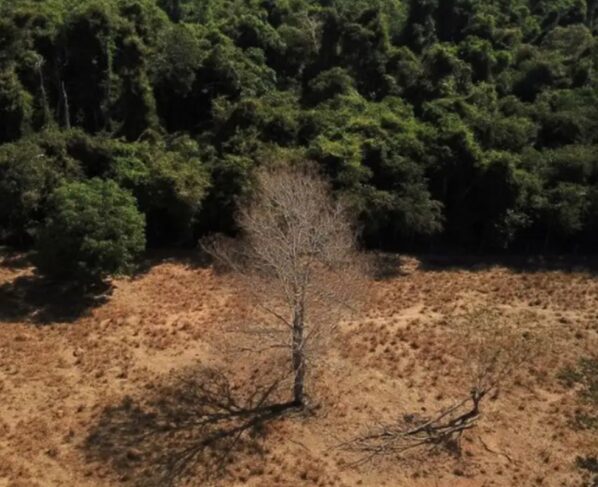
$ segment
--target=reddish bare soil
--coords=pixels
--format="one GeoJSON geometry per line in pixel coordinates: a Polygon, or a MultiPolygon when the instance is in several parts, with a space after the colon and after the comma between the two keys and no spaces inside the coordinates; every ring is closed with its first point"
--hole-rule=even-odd
{"type": "MultiPolygon", "coordinates": [[[[564,387],[557,378],[562,368],[598,351],[598,277],[583,268],[571,270],[514,270],[499,266],[450,268],[422,266],[418,259],[402,259],[401,273],[372,282],[376,301],[352,322],[343,323],[329,353],[311,379],[310,393],[315,407],[310,412],[280,418],[264,425],[256,437],[241,438],[220,474],[205,480],[201,475],[201,458],[177,483],[190,486],[458,486],[583,486],[575,460],[578,455],[598,455],[597,431],[574,429],[570,422],[578,406],[576,390],[564,387]],[[354,457],[335,447],[375,419],[389,420],[408,413],[424,414],[445,407],[468,391],[453,355],[452,317],[479,306],[490,307],[527,324],[546,338],[540,361],[517,371],[509,384],[484,405],[480,424],[461,438],[461,454],[418,452],[396,459],[353,467],[354,457]]],[[[192,411],[199,399],[185,396],[185,377],[202,381],[207,367],[221,369],[232,385],[232,396],[264,386],[276,364],[265,354],[258,359],[225,353],[227,323],[242,319],[244,311],[226,280],[209,269],[177,261],[163,261],[134,279],[115,280],[113,293],[103,302],[78,303],[57,301],[56,290],[34,278],[32,268],[7,258],[0,267],[0,487],[150,485],[166,485],[152,469],[170,446],[145,430],[173,413],[157,410],[171,406],[192,411]]],[[[176,444],[194,444],[193,430],[179,429],[176,444]]],[[[193,422],[192,414],[182,419],[174,425],[164,424],[160,429],[193,422]]]]}

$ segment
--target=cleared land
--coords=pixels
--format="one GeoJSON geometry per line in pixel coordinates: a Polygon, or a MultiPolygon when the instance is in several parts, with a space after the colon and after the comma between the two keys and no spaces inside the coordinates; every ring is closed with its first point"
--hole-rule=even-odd
{"type": "MultiPolygon", "coordinates": [[[[376,298],[370,307],[350,322],[343,323],[323,366],[311,376],[312,412],[268,421],[239,437],[229,457],[215,447],[230,449],[232,443],[223,443],[196,456],[193,447],[201,444],[206,431],[194,423],[194,412],[223,398],[229,410],[240,411],[269,387],[277,357],[267,353],[253,355],[230,351],[228,325],[243,320],[244,309],[230,290],[229,278],[187,259],[159,260],[134,279],[116,280],[108,299],[86,301],[41,282],[18,256],[4,256],[0,269],[0,486],[23,487],[54,486],[162,485],[165,465],[182,474],[178,485],[267,486],[524,486],[531,485],[564,486],[591,485],[589,469],[582,469],[577,458],[598,456],[598,433],[591,425],[579,426],[580,411],[592,414],[574,377],[567,385],[565,367],[576,367],[580,358],[596,356],[598,348],[598,277],[591,266],[578,266],[561,261],[553,268],[511,262],[507,265],[469,260],[453,265],[455,261],[386,257],[385,275],[372,282],[376,298]],[[355,468],[349,465],[356,458],[335,447],[375,419],[387,420],[407,414],[426,414],[448,405],[467,391],[455,354],[459,344],[452,325],[454,318],[478,307],[492,308],[530,327],[546,338],[539,360],[517,372],[510,383],[485,404],[479,427],[464,434],[460,452],[414,452],[400,461],[384,461],[355,468]],[[205,465],[217,463],[222,456],[225,462],[217,475],[205,480],[205,465]]],[[[272,395],[285,400],[281,391],[272,395]]]]}

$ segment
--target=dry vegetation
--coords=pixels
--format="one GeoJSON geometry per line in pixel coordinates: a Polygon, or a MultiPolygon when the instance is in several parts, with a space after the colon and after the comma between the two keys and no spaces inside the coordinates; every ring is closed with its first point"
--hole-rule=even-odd
{"type": "Polygon", "coordinates": [[[229,324],[243,319],[248,312],[228,278],[190,260],[161,260],[134,279],[117,280],[108,299],[86,302],[86,309],[34,277],[27,264],[6,256],[0,270],[0,487],[163,485],[173,479],[177,485],[256,486],[563,486],[590,485],[592,461],[598,454],[597,431],[576,421],[595,412],[578,370],[580,357],[591,358],[598,348],[598,278],[584,267],[558,270],[502,265],[445,267],[412,258],[388,259],[391,272],[370,284],[377,299],[359,315],[341,324],[325,358],[327,366],[316,369],[309,384],[317,402],[306,412],[280,417],[268,405],[288,399],[288,389],[280,389],[275,373],[280,356],[268,353],[246,356],[226,353],[229,324]],[[459,449],[413,450],[398,461],[392,457],[355,467],[353,454],[337,446],[370,424],[388,424],[400,418],[429,416],[459,401],[472,383],[463,368],[463,318],[482,308],[545,339],[538,358],[518,365],[505,382],[487,397],[475,428],[463,432],[459,449]]]}

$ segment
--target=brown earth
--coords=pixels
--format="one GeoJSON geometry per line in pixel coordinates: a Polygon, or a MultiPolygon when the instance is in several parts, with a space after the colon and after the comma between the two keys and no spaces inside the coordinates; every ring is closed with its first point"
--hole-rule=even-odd
{"type": "MultiPolygon", "coordinates": [[[[260,431],[240,437],[221,472],[207,480],[201,476],[203,458],[190,465],[177,484],[193,486],[458,486],[583,486],[575,460],[578,455],[598,455],[597,431],[574,429],[570,422],[578,406],[576,390],[564,387],[557,378],[562,368],[598,351],[598,277],[588,268],[545,269],[535,266],[476,265],[474,260],[453,267],[404,257],[386,277],[371,282],[377,299],[363,314],[342,325],[330,351],[312,377],[310,393],[314,406],[309,412],[279,418],[260,426],[260,431]],[[491,307],[528,324],[547,338],[540,361],[517,371],[507,387],[485,404],[479,425],[462,437],[460,454],[420,452],[358,467],[350,465],[355,459],[337,446],[374,420],[439,410],[467,392],[452,353],[451,318],[478,306],[491,307]]],[[[82,301],[71,291],[65,292],[37,278],[29,266],[13,255],[0,265],[0,487],[150,485],[163,485],[154,468],[177,447],[202,440],[194,437],[194,408],[200,407],[198,395],[188,397],[190,383],[214,380],[213,392],[248,398],[249,390],[264,389],[275,365],[266,353],[257,359],[222,352],[228,337],[227,324],[242,317],[244,311],[225,278],[186,259],[162,260],[134,279],[116,279],[112,293],[103,300],[82,301]],[[165,429],[187,424],[172,440],[160,440],[165,429]],[[226,380],[210,373],[215,368],[222,370],[226,380]]]]}

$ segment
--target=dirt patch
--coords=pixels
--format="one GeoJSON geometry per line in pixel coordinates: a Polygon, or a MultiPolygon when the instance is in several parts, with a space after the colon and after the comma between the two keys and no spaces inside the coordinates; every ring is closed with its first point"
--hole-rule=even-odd
{"type": "MultiPolygon", "coordinates": [[[[583,485],[577,457],[590,458],[598,454],[597,432],[572,427],[579,394],[558,380],[559,372],[598,350],[598,279],[585,269],[516,271],[499,265],[467,268],[421,267],[417,259],[392,259],[388,265],[400,266],[400,272],[386,271],[372,283],[377,297],[372,306],[351,322],[343,323],[325,364],[311,376],[310,396],[315,399],[310,413],[271,419],[246,431],[221,473],[206,480],[200,476],[207,459],[192,464],[176,485],[267,486],[442,486],[583,485]],[[490,307],[527,324],[550,338],[542,360],[534,368],[518,370],[514,381],[486,404],[479,427],[464,434],[460,455],[416,453],[401,459],[354,468],[349,457],[335,446],[368,422],[395,418],[404,414],[430,412],[446,406],[463,392],[464,385],[456,371],[451,325],[453,318],[478,306],[490,307]]],[[[5,291],[0,307],[0,486],[62,486],[159,485],[151,469],[177,450],[166,442],[146,439],[162,419],[166,428],[178,424],[162,406],[184,405],[189,398],[171,401],[180,391],[181,371],[221,370],[235,393],[235,407],[256,407],[250,392],[267,388],[277,369],[276,356],[230,360],[222,351],[231,319],[242,319],[244,313],[223,276],[215,275],[209,268],[164,261],[136,279],[116,280],[107,298],[63,317],[52,308],[40,325],[38,309],[47,310],[51,303],[41,298],[30,267],[12,264],[0,266],[0,288],[5,291]]],[[[179,445],[194,444],[198,430],[184,425],[195,418],[193,400],[175,437],[179,445]]],[[[283,383],[272,393],[279,401],[287,400],[283,383]]]]}

